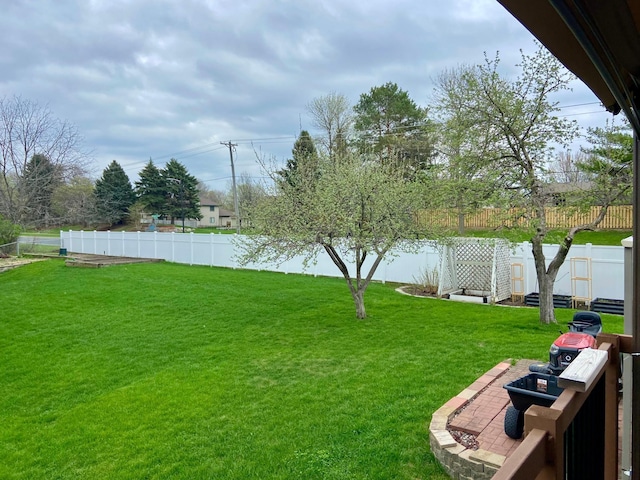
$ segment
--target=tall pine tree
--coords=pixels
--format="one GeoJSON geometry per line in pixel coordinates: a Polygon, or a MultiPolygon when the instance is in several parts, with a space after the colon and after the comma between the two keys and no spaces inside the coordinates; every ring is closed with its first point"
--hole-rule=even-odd
{"type": "Polygon", "coordinates": [[[389,82],[379,87],[372,87],[369,93],[361,94],[359,101],[353,108],[356,115],[354,127],[359,136],[358,142],[362,151],[367,153],[372,152],[376,154],[381,162],[393,162],[400,163],[409,172],[416,174],[428,169],[434,152],[431,126],[427,116],[427,110],[418,106],[410,97],[408,93],[400,88],[395,83],[389,82]]]}
{"type": "Polygon", "coordinates": [[[52,196],[55,189],[62,184],[62,177],[60,173],[60,169],[55,166],[47,156],[40,154],[34,154],[24,168],[24,172],[19,184],[19,191],[24,202],[24,208],[25,220],[37,226],[48,224],[52,219],[52,196]]]}
{"type": "Polygon", "coordinates": [[[103,172],[102,177],[96,181],[95,190],[97,205],[97,210],[101,219],[112,225],[122,223],[128,215],[130,206],[135,202],[135,195],[132,186],[128,177],[118,162],[114,160],[103,172]]]}
{"type": "Polygon", "coordinates": [[[292,158],[287,160],[286,167],[278,172],[279,177],[291,187],[297,187],[302,178],[317,177],[317,175],[306,175],[307,171],[319,170],[319,160],[313,140],[308,131],[302,130],[292,149],[292,158]]]}
{"type": "Polygon", "coordinates": [[[193,176],[189,174],[185,166],[176,160],[172,158],[161,172],[162,177],[166,185],[167,191],[167,216],[171,217],[173,222],[176,219],[181,219],[184,224],[184,219],[202,219],[199,207],[198,180],[193,176]]]}
{"type": "Polygon", "coordinates": [[[135,182],[135,192],[139,200],[147,213],[160,215],[163,216],[167,214],[168,207],[167,205],[168,191],[167,184],[160,171],[150,159],[143,169],[139,174],[139,180],[135,182]]]}

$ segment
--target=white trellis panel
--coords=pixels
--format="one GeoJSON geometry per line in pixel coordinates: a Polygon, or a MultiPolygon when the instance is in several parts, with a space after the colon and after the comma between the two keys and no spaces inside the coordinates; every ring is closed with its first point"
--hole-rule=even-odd
{"type": "Polygon", "coordinates": [[[511,297],[511,281],[510,252],[508,242],[498,239],[470,238],[455,238],[441,247],[440,284],[438,290],[439,295],[460,291],[473,295],[486,296],[492,304],[511,297]]]}

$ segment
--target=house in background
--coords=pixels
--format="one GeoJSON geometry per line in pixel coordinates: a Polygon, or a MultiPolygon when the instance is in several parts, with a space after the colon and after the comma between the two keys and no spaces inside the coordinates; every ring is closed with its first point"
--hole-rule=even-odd
{"type": "Polygon", "coordinates": [[[543,192],[546,197],[546,205],[551,206],[565,206],[567,203],[567,199],[573,195],[578,194],[582,191],[588,190],[592,188],[592,184],[589,182],[552,182],[543,186],[543,192]]]}
{"type": "Polygon", "coordinates": [[[236,228],[237,223],[235,214],[233,212],[221,207],[221,203],[217,199],[202,195],[199,197],[200,205],[200,211],[202,218],[197,222],[197,226],[199,227],[236,228]]]}
{"type": "MultiPolygon", "coordinates": [[[[202,195],[199,198],[199,207],[202,218],[200,220],[192,219],[185,219],[185,226],[189,228],[205,228],[209,227],[222,228],[236,228],[237,223],[235,214],[221,206],[221,202],[215,198],[202,195]]],[[[139,223],[147,230],[152,229],[151,225],[154,224],[161,228],[162,226],[171,225],[171,219],[154,219],[152,215],[142,211],[139,223]]],[[[177,219],[175,224],[179,223],[177,219]]]]}

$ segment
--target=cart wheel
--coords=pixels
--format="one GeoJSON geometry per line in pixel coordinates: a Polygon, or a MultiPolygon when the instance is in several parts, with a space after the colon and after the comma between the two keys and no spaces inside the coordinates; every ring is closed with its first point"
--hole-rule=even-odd
{"type": "Polygon", "coordinates": [[[524,413],[512,406],[509,406],[506,411],[504,421],[504,428],[505,432],[510,438],[515,439],[519,439],[522,437],[524,428],[524,413]]]}

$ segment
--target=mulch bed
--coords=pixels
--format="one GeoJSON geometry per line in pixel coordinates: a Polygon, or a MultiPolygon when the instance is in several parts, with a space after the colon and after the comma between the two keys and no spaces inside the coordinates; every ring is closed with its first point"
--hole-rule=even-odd
{"type": "MultiPolygon", "coordinates": [[[[448,298],[446,297],[438,297],[433,291],[433,289],[424,288],[419,286],[413,285],[406,285],[399,288],[400,291],[405,294],[415,296],[429,298],[448,298]]],[[[500,305],[512,306],[517,307],[523,307],[527,305],[524,302],[524,298],[517,298],[511,299],[513,298],[506,299],[497,303],[500,305]]]]}

